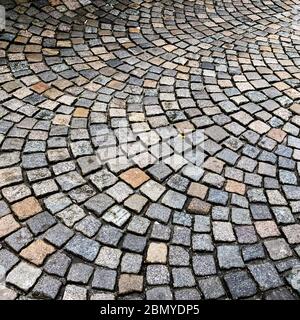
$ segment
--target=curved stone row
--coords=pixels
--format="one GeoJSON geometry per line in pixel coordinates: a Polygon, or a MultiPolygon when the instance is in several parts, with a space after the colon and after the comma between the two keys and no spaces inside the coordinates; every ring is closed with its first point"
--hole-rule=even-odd
{"type": "Polygon", "coordinates": [[[30,2],[6,0],[7,24],[5,33],[0,34],[0,265],[4,267],[6,275],[6,297],[10,299],[232,299],[242,298],[263,299],[298,299],[300,225],[299,220],[300,205],[299,70],[299,1],[232,1],[184,0],[140,1],[39,0],[30,2]]]}

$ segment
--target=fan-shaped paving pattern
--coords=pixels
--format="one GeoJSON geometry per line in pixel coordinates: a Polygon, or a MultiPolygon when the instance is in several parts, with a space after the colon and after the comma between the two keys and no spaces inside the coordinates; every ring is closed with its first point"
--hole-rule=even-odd
{"type": "MultiPolygon", "coordinates": [[[[300,103],[300,56],[300,2],[295,0],[285,1],[232,1],[184,0],[140,1],[40,0],[31,2],[6,0],[7,16],[6,31],[0,35],[0,236],[1,242],[0,263],[7,271],[6,298],[99,299],[109,298],[178,299],[221,298],[298,299],[300,240],[300,179],[300,103]],[[204,162],[201,168],[191,164],[197,155],[190,153],[182,163],[157,162],[158,150],[149,148],[155,139],[165,139],[170,132],[200,131],[204,132],[204,162]],[[146,153],[134,161],[115,162],[113,145],[118,144],[121,151],[125,137],[129,142],[128,155],[142,145],[146,153]]],[[[202,143],[203,136],[195,135],[194,145],[202,143]]],[[[179,150],[178,140],[171,146],[179,150]]]]}

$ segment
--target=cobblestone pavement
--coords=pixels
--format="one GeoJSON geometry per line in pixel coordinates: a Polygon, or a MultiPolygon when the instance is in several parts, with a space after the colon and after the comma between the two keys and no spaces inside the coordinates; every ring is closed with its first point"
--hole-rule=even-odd
{"type": "Polygon", "coordinates": [[[16,1],[4,0],[7,11],[6,31],[0,35],[0,240],[0,272],[6,271],[6,282],[2,284],[0,294],[7,299],[197,299],[298,299],[300,290],[300,185],[300,103],[300,1],[229,0],[225,1],[199,0],[121,1],[59,0],[16,1]],[[183,147],[180,141],[189,138],[187,132],[196,133],[191,148],[184,157],[174,151],[183,147]],[[118,150],[118,162],[113,151],[127,138],[128,150],[118,150]],[[169,148],[175,153],[159,161],[160,151],[169,148]],[[205,157],[202,167],[194,163],[201,154],[205,157]],[[171,144],[165,141],[175,132],[171,144]],[[158,150],[158,141],[167,147],[158,150]]]}

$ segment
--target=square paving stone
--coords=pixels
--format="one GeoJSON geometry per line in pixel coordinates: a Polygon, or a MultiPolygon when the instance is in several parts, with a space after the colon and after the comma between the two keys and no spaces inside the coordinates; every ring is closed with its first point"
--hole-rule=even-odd
{"type": "Polygon", "coordinates": [[[78,206],[79,205],[74,204],[69,207],[58,213],[57,214],[56,216],[60,218],[64,224],[68,227],[73,227],[73,226],[76,222],[81,220],[84,216],[85,218],[85,213],[83,209],[78,206]]]}
{"type": "Polygon", "coordinates": [[[257,238],[255,230],[256,229],[252,226],[238,226],[234,228],[239,243],[253,243],[257,242],[257,238]]]}
{"type": "Polygon", "coordinates": [[[123,182],[119,182],[107,190],[107,194],[113,198],[119,203],[123,202],[126,198],[133,193],[133,191],[128,185],[123,182]]]}
{"type": "Polygon", "coordinates": [[[17,167],[12,167],[8,168],[2,169],[0,171],[0,187],[3,187],[14,183],[23,181],[22,173],[21,168],[17,167]]]}
{"type": "Polygon", "coordinates": [[[244,263],[240,252],[239,246],[235,245],[223,245],[217,247],[217,255],[219,263],[220,268],[225,269],[244,267],[244,263]]]}
{"type": "Polygon", "coordinates": [[[145,215],[151,219],[152,219],[156,220],[160,222],[167,223],[169,220],[171,213],[171,209],[167,208],[167,207],[160,204],[154,203],[150,205],[145,215]]]}
{"type": "Polygon", "coordinates": [[[52,213],[56,213],[64,209],[70,205],[72,204],[72,202],[67,196],[62,193],[57,193],[55,194],[50,196],[44,199],[44,203],[47,209],[52,213]]]}
{"type": "Polygon", "coordinates": [[[38,201],[35,197],[29,197],[12,205],[12,210],[17,216],[20,220],[24,220],[41,212],[43,210],[42,209],[38,201]]]}
{"type": "Polygon", "coordinates": [[[134,235],[129,233],[125,235],[122,245],[122,248],[138,253],[142,253],[144,250],[146,246],[146,239],[145,237],[134,235]]]}
{"type": "Polygon", "coordinates": [[[88,237],[93,237],[99,230],[101,226],[101,222],[97,219],[91,215],[89,215],[87,216],[77,223],[76,222],[75,228],[78,232],[79,231],[88,237]]]}
{"type": "Polygon", "coordinates": [[[55,248],[51,245],[40,239],[37,239],[28,246],[21,251],[20,254],[21,257],[29,261],[34,264],[39,266],[43,264],[44,260],[50,255],[55,252],[55,248]]]}
{"type": "Polygon", "coordinates": [[[169,287],[163,286],[159,286],[150,289],[146,291],[146,299],[149,300],[161,300],[163,301],[168,300],[172,300],[173,299],[173,295],[171,290],[169,287]]]}
{"type": "Polygon", "coordinates": [[[18,252],[31,242],[33,240],[33,236],[31,232],[25,227],[23,227],[6,238],[5,241],[11,248],[18,252]]]}
{"type": "Polygon", "coordinates": [[[201,291],[206,299],[216,299],[221,297],[225,295],[225,291],[222,284],[220,279],[218,277],[214,276],[213,277],[209,277],[204,279],[200,279],[198,283],[201,291]]]}
{"type": "Polygon", "coordinates": [[[36,282],[37,280],[40,276],[42,272],[39,268],[33,266],[25,262],[21,262],[8,274],[6,279],[7,283],[11,284],[15,286],[23,291],[28,292],[33,286],[36,282]]]}
{"type": "Polygon", "coordinates": [[[96,264],[98,265],[112,269],[116,269],[118,267],[120,260],[121,254],[122,256],[122,251],[118,249],[107,247],[102,247],[100,250],[98,255],[95,261],[96,264]]]}
{"type": "Polygon", "coordinates": [[[141,186],[140,190],[143,195],[144,195],[151,199],[150,200],[154,201],[154,202],[158,200],[164,192],[166,188],[164,186],[153,180],[149,180],[141,186]]]}
{"type": "Polygon", "coordinates": [[[87,209],[93,212],[98,216],[100,216],[110,207],[114,204],[114,200],[109,196],[105,194],[99,194],[89,199],[84,205],[86,208],[87,209]]]}
{"type": "Polygon", "coordinates": [[[214,238],[216,241],[231,242],[235,241],[235,236],[233,231],[232,224],[229,222],[214,221],[213,224],[213,232],[214,238]]]}
{"type": "Polygon", "coordinates": [[[199,276],[204,276],[216,274],[216,267],[213,255],[196,255],[194,256],[193,257],[193,269],[196,275],[199,276]]]}
{"type": "Polygon", "coordinates": [[[284,284],[274,266],[271,263],[267,262],[255,265],[249,265],[248,267],[252,275],[258,284],[261,290],[269,290],[269,289],[278,287],[284,284]]]}
{"type": "Polygon", "coordinates": [[[44,238],[49,242],[54,245],[58,247],[60,247],[66,243],[74,234],[74,232],[72,230],[60,223],[59,223],[52,227],[53,228],[48,229],[44,235],[44,238]]]}
{"type": "Polygon", "coordinates": [[[0,250],[0,265],[4,268],[6,273],[11,270],[11,268],[19,262],[19,258],[14,254],[8,250],[4,249],[0,250]]]}
{"type": "Polygon", "coordinates": [[[83,263],[74,263],[76,264],[72,264],[69,271],[67,276],[67,280],[72,282],[84,284],[87,284],[92,275],[94,269],[93,268],[93,267],[83,263]]]}
{"type": "Polygon", "coordinates": [[[162,199],[162,203],[172,208],[177,209],[182,209],[186,201],[187,197],[184,195],[180,193],[176,192],[172,190],[169,190],[164,196],[162,199]]]}
{"type": "Polygon", "coordinates": [[[292,255],[292,252],[287,242],[283,239],[275,239],[273,240],[268,240],[264,242],[264,244],[272,260],[278,260],[286,258],[292,255]]]}
{"type": "Polygon", "coordinates": [[[150,285],[154,285],[169,284],[170,280],[170,274],[167,267],[164,265],[148,265],[146,271],[146,275],[147,283],[150,285]]]}
{"type": "Polygon", "coordinates": [[[17,230],[21,227],[20,225],[11,214],[9,215],[7,215],[1,218],[0,219],[0,239],[8,235],[17,230]]]}
{"type": "Polygon", "coordinates": [[[206,251],[210,252],[214,250],[214,248],[211,236],[208,234],[194,234],[192,237],[192,246],[193,250],[198,251],[206,251]]]}
{"type": "Polygon", "coordinates": [[[180,300],[199,301],[201,298],[201,296],[198,290],[194,288],[189,288],[191,289],[181,289],[175,290],[175,300],[180,300]]]}
{"type": "Polygon", "coordinates": [[[67,285],[65,288],[64,294],[62,298],[62,300],[86,300],[87,298],[87,289],[84,288],[76,285],[67,285]]]}
{"type": "Polygon", "coordinates": [[[100,247],[99,243],[84,236],[80,235],[76,235],[66,244],[65,249],[70,252],[88,261],[94,261],[96,257],[100,247]]]}
{"type": "Polygon", "coordinates": [[[158,163],[148,169],[149,174],[156,180],[160,182],[164,181],[172,172],[172,170],[166,165],[162,163],[158,163]]]}
{"type": "Polygon", "coordinates": [[[228,287],[233,298],[234,299],[238,299],[255,295],[257,291],[255,283],[245,271],[238,271],[240,272],[235,272],[227,274],[223,277],[228,287]]]}
{"type": "Polygon", "coordinates": [[[66,173],[57,177],[56,178],[57,181],[61,188],[65,191],[69,191],[75,188],[76,187],[83,185],[85,182],[85,181],[76,171],[73,171],[66,173]]]}
{"type": "Polygon", "coordinates": [[[92,281],[92,287],[96,289],[101,289],[113,291],[115,287],[117,274],[116,271],[102,268],[97,268],[94,273],[94,275],[92,281]]]}
{"type": "Polygon", "coordinates": [[[181,287],[192,287],[196,285],[196,282],[193,274],[190,268],[173,268],[172,271],[173,282],[173,286],[176,288],[181,287]]]}
{"type": "Polygon", "coordinates": [[[173,233],[172,242],[174,244],[178,244],[186,246],[190,246],[191,240],[191,230],[188,228],[187,227],[175,226],[174,229],[173,233]]]}
{"type": "Polygon", "coordinates": [[[117,227],[121,227],[127,222],[131,215],[130,214],[127,210],[117,204],[106,211],[102,218],[107,222],[109,222],[117,226],[117,227]]]}
{"type": "Polygon", "coordinates": [[[141,269],[143,260],[143,256],[138,254],[129,253],[125,253],[122,258],[121,265],[121,272],[128,273],[139,273],[141,269]]]}
{"type": "Polygon", "coordinates": [[[37,235],[44,232],[56,223],[56,221],[54,217],[47,212],[43,212],[31,218],[27,221],[27,224],[31,232],[35,235],[37,235]]]}
{"type": "Polygon", "coordinates": [[[53,277],[45,275],[46,276],[41,277],[35,286],[32,291],[33,295],[38,298],[55,299],[57,296],[60,289],[62,285],[61,281],[53,277]]]}
{"type": "Polygon", "coordinates": [[[137,213],[141,212],[143,208],[144,208],[148,201],[148,199],[138,194],[134,194],[124,201],[124,206],[132,210],[137,213]]]}
{"type": "Polygon", "coordinates": [[[288,243],[292,244],[296,244],[300,243],[300,225],[296,224],[295,224],[287,226],[283,227],[282,226],[282,230],[287,239],[288,243]]]}
{"type": "Polygon", "coordinates": [[[150,225],[150,221],[144,217],[134,216],[131,220],[127,228],[128,231],[143,235],[144,234],[146,233],[150,225]]]}
{"type": "Polygon", "coordinates": [[[114,184],[118,181],[117,177],[109,171],[105,169],[102,170],[97,172],[89,176],[89,178],[94,185],[101,191],[108,187],[112,186],[114,184]]]}
{"type": "Polygon", "coordinates": [[[251,261],[257,259],[261,259],[265,257],[265,253],[262,244],[258,243],[259,244],[248,245],[243,247],[242,250],[242,255],[245,262],[251,261]]]}
{"type": "Polygon", "coordinates": [[[225,206],[227,202],[229,197],[228,193],[221,190],[211,188],[209,189],[208,202],[216,204],[223,205],[225,206]]]}
{"type": "Polygon", "coordinates": [[[100,230],[98,234],[96,239],[101,243],[108,245],[115,246],[117,246],[119,242],[123,235],[123,234],[122,230],[112,226],[108,225],[103,225],[100,230]]]}
{"type": "Polygon", "coordinates": [[[119,295],[120,294],[127,294],[137,292],[142,292],[143,290],[143,276],[139,275],[127,274],[122,274],[119,279],[118,286],[119,295]]]}
{"type": "Polygon", "coordinates": [[[55,275],[62,277],[66,274],[68,268],[71,263],[71,259],[66,255],[64,253],[58,252],[49,257],[49,258],[45,264],[44,268],[47,273],[55,275]]]}
{"type": "Polygon", "coordinates": [[[253,218],[253,219],[258,220],[264,220],[271,219],[272,217],[270,210],[268,206],[259,204],[255,205],[256,204],[251,204],[250,207],[251,214],[253,218]]]}
{"type": "Polygon", "coordinates": [[[190,263],[190,258],[188,250],[186,248],[179,246],[175,246],[173,245],[169,247],[169,261],[170,265],[175,266],[188,266],[190,263]]]}

